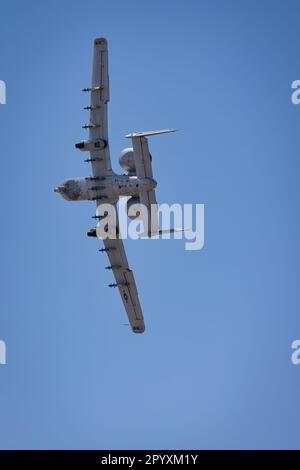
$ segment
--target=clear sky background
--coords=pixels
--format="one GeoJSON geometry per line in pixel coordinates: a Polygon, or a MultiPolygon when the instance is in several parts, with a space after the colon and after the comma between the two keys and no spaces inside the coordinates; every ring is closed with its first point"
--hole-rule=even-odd
{"type": "Polygon", "coordinates": [[[291,82],[300,78],[299,50],[300,4],[296,1],[215,0],[185,1],[21,1],[1,2],[0,55],[0,79],[7,83],[7,104],[0,107],[1,163],[1,299],[0,336],[7,344],[7,366],[0,366],[0,448],[72,448],[149,448],[299,448],[299,411],[300,367],[291,364],[291,342],[300,338],[299,303],[299,145],[300,108],[291,104],[291,82]],[[205,248],[197,252],[185,252],[184,241],[144,240],[125,242],[129,260],[135,273],[147,327],[145,335],[134,335],[124,324],[127,320],[117,291],[106,288],[113,276],[103,268],[108,264],[105,256],[98,253],[99,241],[86,237],[86,230],[93,226],[94,203],[68,203],[52,191],[66,177],[89,175],[90,169],[73,145],[87,135],[81,127],[89,118],[82,109],[89,97],[79,91],[90,84],[93,39],[99,35],[109,38],[110,80],[109,128],[113,168],[118,172],[117,155],[128,143],[122,136],[133,130],[173,127],[180,133],[150,139],[159,202],[205,203],[205,248]]]}

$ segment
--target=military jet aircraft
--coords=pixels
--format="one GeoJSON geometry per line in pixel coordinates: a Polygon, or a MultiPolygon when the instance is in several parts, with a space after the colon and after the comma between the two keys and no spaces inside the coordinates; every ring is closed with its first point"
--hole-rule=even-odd
{"type": "MultiPolygon", "coordinates": [[[[107,105],[109,97],[108,52],[107,39],[98,37],[94,42],[92,81],[91,86],[82,90],[90,93],[90,105],[85,108],[90,114],[89,124],[82,127],[89,130],[89,140],[82,141],[76,144],[76,148],[84,152],[89,152],[90,156],[85,161],[91,163],[92,171],[92,176],[67,180],[53,190],[67,200],[73,201],[86,200],[95,200],[97,207],[97,212],[94,218],[101,220],[99,209],[103,203],[116,205],[120,196],[130,196],[127,206],[127,210],[134,204],[139,203],[144,205],[150,211],[151,207],[157,207],[155,188],[157,184],[153,178],[152,167],[152,158],[149,151],[147,136],[175,132],[173,129],[169,130],[144,132],[135,132],[125,136],[131,139],[133,147],[124,149],[121,153],[119,159],[120,166],[128,173],[121,175],[116,174],[111,167],[108,134],[107,105]]],[[[108,254],[110,264],[106,269],[111,269],[115,278],[115,283],[110,284],[109,287],[118,287],[133,333],[143,333],[145,329],[143,314],[133,273],[129,267],[122,239],[119,235],[119,222],[117,217],[116,222],[116,236],[103,238],[104,247],[98,251],[108,254]]],[[[148,216],[148,235],[154,235],[161,233],[158,229],[157,214],[154,210],[154,216],[148,216]]],[[[97,229],[93,228],[87,232],[87,236],[98,237],[97,229]]]]}

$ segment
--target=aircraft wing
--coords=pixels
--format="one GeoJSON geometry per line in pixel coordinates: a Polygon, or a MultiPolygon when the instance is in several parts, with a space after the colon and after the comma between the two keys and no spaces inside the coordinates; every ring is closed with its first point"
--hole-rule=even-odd
{"type": "Polygon", "coordinates": [[[82,127],[89,129],[89,141],[104,141],[105,147],[99,150],[94,150],[90,151],[90,159],[94,177],[98,177],[108,172],[111,172],[111,164],[108,137],[108,129],[107,106],[109,99],[109,86],[108,63],[108,51],[107,40],[104,38],[98,38],[94,40],[92,83],[91,87],[83,89],[91,94],[90,105],[86,107],[90,114],[89,124],[82,127]]]}
{"type": "MultiPolygon", "coordinates": [[[[90,92],[91,96],[90,103],[86,108],[90,113],[90,119],[89,124],[83,127],[89,129],[89,141],[94,142],[105,142],[104,148],[90,150],[90,161],[92,165],[93,177],[100,177],[108,173],[112,173],[109,148],[108,133],[107,104],[109,100],[108,50],[106,38],[97,38],[94,42],[92,82],[91,87],[83,90],[90,92]]],[[[118,288],[132,329],[136,333],[142,333],[145,329],[144,321],[134,276],[129,266],[122,239],[118,238],[114,239],[113,238],[103,239],[105,250],[107,252],[110,263],[109,269],[111,269],[115,277],[116,283],[110,286],[118,288]]],[[[96,203],[98,208],[102,201],[97,199],[96,203]]],[[[80,149],[82,149],[82,144],[78,144],[80,149]]]]}
{"type": "Polygon", "coordinates": [[[123,240],[119,237],[114,239],[112,238],[103,239],[104,247],[102,250],[107,252],[110,264],[107,269],[111,269],[115,277],[116,283],[108,285],[111,287],[117,287],[118,289],[128,317],[129,322],[134,333],[143,333],[145,329],[144,320],[134,276],[132,271],[129,267],[127,258],[124,247],[123,240]]]}

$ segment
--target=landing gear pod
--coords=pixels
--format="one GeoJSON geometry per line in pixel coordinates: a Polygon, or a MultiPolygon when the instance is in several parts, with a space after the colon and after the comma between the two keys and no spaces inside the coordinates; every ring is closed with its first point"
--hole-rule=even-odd
{"type": "Polygon", "coordinates": [[[75,148],[76,148],[82,151],[92,151],[103,150],[106,146],[107,144],[105,140],[101,139],[96,139],[98,140],[90,140],[82,141],[76,144],[75,143],[75,148]]]}

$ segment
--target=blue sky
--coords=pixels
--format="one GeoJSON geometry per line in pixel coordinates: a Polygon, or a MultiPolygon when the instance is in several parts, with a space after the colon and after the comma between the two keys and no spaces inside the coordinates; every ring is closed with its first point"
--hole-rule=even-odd
{"type": "Polygon", "coordinates": [[[0,57],[0,79],[7,83],[7,104],[0,107],[2,174],[0,205],[2,217],[1,244],[1,299],[0,338],[7,344],[7,365],[0,367],[0,447],[12,449],[169,448],[299,448],[299,402],[300,368],[291,364],[291,342],[300,338],[299,303],[299,142],[300,108],[291,104],[291,82],[299,78],[299,1],[172,1],[59,1],[45,2],[12,0],[1,4],[0,57]],[[93,203],[68,203],[54,193],[52,188],[67,177],[89,175],[89,168],[73,144],[86,136],[80,125],[85,124],[87,96],[79,91],[91,81],[92,40],[99,35],[109,38],[111,100],[109,106],[110,143],[113,166],[118,171],[117,154],[128,144],[123,135],[133,130],[173,127],[180,130],[176,135],[153,138],[150,143],[159,202],[205,203],[205,248],[197,252],[184,251],[184,241],[144,240],[126,242],[128,257],[136,276],[147,327],[145,335],[134,335],[122,323],[127,321],[117,292],[105,286],[112,280],[105,257],[97,253],[99,242],[86,237],[94,210],[93,203]]]}

